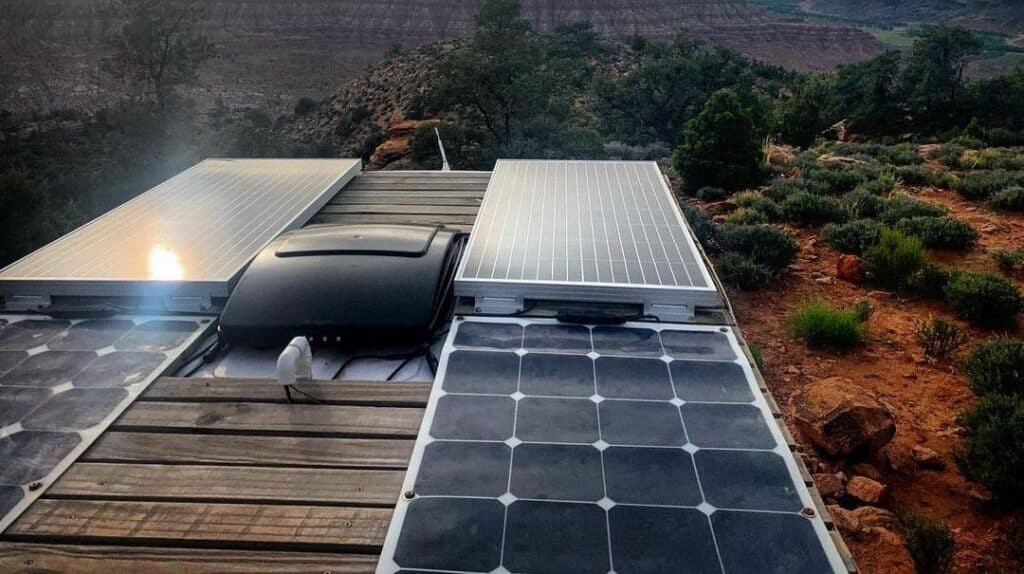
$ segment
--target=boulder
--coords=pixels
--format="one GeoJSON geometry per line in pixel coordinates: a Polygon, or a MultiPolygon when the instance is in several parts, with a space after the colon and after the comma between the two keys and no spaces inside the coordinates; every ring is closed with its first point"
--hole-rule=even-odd
{"type": "Polygon", "coordinates": [[[390,138],[395,138],[410,137],[415,134],[416,130],[422,126],[438,126],[441,122],[437,119],[430,119],[426,120],[403,120],[395,123],[388,127],[386,135],[390,138]]]}
{"type": "Polygon", "coordinates": [[[842,254],[837,263],[837,277],[842,280],[852,283],[861,283],[864,279],[864,270],[862,261],[858,256],[849,254],[842,254]]]}
{"type": "Polygon", "coordinates": [[[768,146],[767,151],[767,160],[770,165],[777,166],[787,166],[791,164],[795,161],[797,153],[797,149],[791,146],[785,145],[777,145],[773,144],[768,146]]]}
{"type": "Polygon", "coordinates": [[[860,525],[866,528],[883,528],[889,530],[898,530],[898,520],[893,512],[880,508],[872,506],[862,506],[850,512],[860,525]]]}
{"type": "Polygon", "coordinates": [[[855,476],[847,483],[846,490],[848,496],[856,501],[870,505],[875,505],[882,501],[887,493],[889,487],[872,479],[860,476],[855,476]]]}
{"type": "Polygon", "coordinates": [[[843,481],[838,475],[829,473],[813,475],[814,481],[821,496],[827,498],[839,498],[845,493],[845,486],[843,481]]]}
{"type": "Polygon", "coordinates": [[[730,199],[726,199],[721,201],[710,203],[705,206],[705,210],[712,215],[725,215],[730,213],[738,208],[738,206],[736,202],[730,199]]]}
{"type": "Polygon", "coordinates": [[[895,436],[896,426],[889,409],[868,391],[852,383],[849,379],[842,377],[832,377],[815,381],[794,396],[792,402],[795,423],[802,434],[816,446],[832,457],[843,457],[872,454],[887,444],[895,436]]]}
{"type": "Polygon", "coordinates": [[[837,505],[828,505],[826,508],[834,524],[844,536],[848,536],[856,538],[863,530],[863,526],[852,511],[837,505]]]}
{"type": "Polygon", "coordinates": [[[936,451],[922,445],[913,445],[911,453],[912,457],[916,463],[925,468],[938,469],[944,469],[945,463],[940,454],[936,451]]]}

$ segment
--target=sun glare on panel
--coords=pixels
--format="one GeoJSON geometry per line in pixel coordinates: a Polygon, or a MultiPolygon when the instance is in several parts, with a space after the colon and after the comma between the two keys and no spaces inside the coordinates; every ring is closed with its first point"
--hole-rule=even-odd
{"type": "Polygon", "coordinates": [[[148,273],[149,279],[160,280],[180,280],[184,278],[184,269],[177,254],[170,250],[161,246],[154,246],[150,251],[148,259],[148,273]]]}

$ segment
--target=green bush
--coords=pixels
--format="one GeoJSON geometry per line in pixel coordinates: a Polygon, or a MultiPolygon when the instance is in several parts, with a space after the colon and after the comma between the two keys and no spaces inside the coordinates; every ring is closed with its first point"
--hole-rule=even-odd
{"type": "Polygon", "coordinates": [[[902,220],[917,217],[938,217],[946,214],[946,208],[919,200],[902,193],[891,196],[884,204],[879,214],[879,219],[888,224],[895,224],[902,220]]]}
{"type": "Polygon", "coordinates": [[[1024,396],[987,395],[981,398],[975,405],[960,416],[960,422],[967,434],[963,447],[956,455],[957,463],[966,478],[983,484],[989,488],[995,500],[1009,506],[1016,506],[1024,502],[1024,475],[1021,471],[1024,466],[1024,396]]]}
{"type": "Polygon", "coordinates": [[[766,197],[776,202],[781,202],[791,195],[801,192],[807,192],[807,187],[806,183],[803,179],[797,178],[790,179],[777,179],[773,181],[769,187],[764,193],[766,197]]]}
{"type": "Polygon", "coordinates": [[[713,237],[716,226],[711,216],[707,211],[697,208],[685,203],[681,203],[681,208],[686,219],[689,223],[699,243],[707,250],[713,237]]]}
{"type": "Polygon", "coordinates": [[[907,513],[900,516],[900,525],[905,541],[907,549],[914,562],[916,573],[921,574],[944,574],[950,571],[952,567],[955,544],[953,537],[947,525],[941,521],[931,520],[915,513],[907,513]]]}
{"type": "Polygon", "coordinates": [[[887,199],[873,193],[869,189],[859,188],[845,195],[844,200],[853,218],[876,218],[882,212],[886,205],[887,199]]]}
{"type": "Polygon", "coordinates": [[[1024,188],[1015,185],[1006,188],[992,196],[988,203],[994,209],[1019,212],[1024,211],[1024,188]]]}
{"type": "Polygon", "coordinates": [[[1016,325],[1018,314],[1021,310],[1021,295],[1014,285],[1002,278],[992,274],[958,271],[952,275],[945,289],[946,299],[959,316],[981,326],[990,328],[1011,327],[1016,325]]]}
{"type": "Polygon", "coordinates": [[[791,195],[783,202],[781,207],[783,216],[786,220],[797,225],[807,226],[820,225],[832,222],[844,222],[848,217],[848,211],[841,201],[831,197],[813,194],[806,192],[802,192],[791,195]]]}
{"type": "Polygon", "coordinates": [[[911,278],[909,290],[919,296],[931,299],[940,299],[944,297],[945,293],[945,289],[948,284],[951,275],[950,271],[930,262],[926,262],[924,266],[911,278]]]}
{"type": "Polygon", "coordinates": [[[761,212],[770,220],[778,219],[781,213],[779,205],[774,201],[755,191],[749,191],[740,193],[734,196],[733,199],[739,207],[752,209],[761,212]]]}
{"type": "Polygon", "coordinates": [[[319,108],[320,104],[311,98],[307,97],[302,97],[296,103],[293,111],[295,116],[303,116],[314,112],[319,108]]]}
{"type": "Polygon", "coordinates": [[[968,380],[973,391],[978,395],[999,394],[1014,394],[1024,396],[1024,341],[1014,338],[993,338],[975,347],[959,367],[968,380]]]}
{"type": "Polygon", "coordinates": [[[756,110],[751,108],[745,100],[732,90],[723,89],[714,93],[705,103],[699,114],[687,121],[683,129],[682,141],[674,152],[673,163],[688,189],[699,189],[705,186],[714,186],[732,190],[755,186],[762,182],[765,174],[762,165],[761,136],[758,130],[756,110]]]}
{"type": "Polygon", "coordinates": [[[881,232],[878,243],[865,251],[864,260],[867,273],[874,281],[887,288],[903,292],[912,285],[916,277],[926,266],[927,260],[922,242],[917,237],[909,237],[897,231],[886,229],[881,232]]]}
{"type": "Polygon", "coordinates": [[[1019,183],[1019,176],[1005,170],[984,170],[966,173],[962,175],[957,190],[960,195],[966,199],[974,201],[987,200],[1006,188],[1019,183]]]}
{"type": "Polygon", "coordinates": [[[966,250],[972,248],[976,243],[980,236],[976,230],[968,224],[947,216],[940,217],[915,217],[900,221],[896,228],[904,234],[919,237],[926,247],[959,250],[966,250]]]}
{"type": "Polygon", "coordinates": [[[929,321],[919,321],[915,323],[915,330],[918,340],[921,345],[925,355],[936,358],[943,358],[955,353],[967,341],[967,337],[954,322],[941,318],[934,318],[929,321]]]}
{"type": "Polygon", "coordinates": [[[833,164],[826,166],[816,166],[808,175],[808,188],[816,193],[838,195],[851,191],[857,186],[877,178],[880,172],[880,168],[869,165],[858,165],[850,166],[833,164]]]}
{"type": "Polygon", "coordinates": [[[895,171],[895,176],[907,185],[914,186],[919,186],[934,185],[937,181],[937,175],[931,168],[921,165],[898,166],[895,171]]]}
{"type": "Polygon", "coordinates": [[[1024,261],[1024,249],[1011,251],[1005,250],[996,250],[992,256],[995,263],[1000,272],[1008,276],[1012,276],[1019,272],[1024,261]]]}
{"type": "Polygon", "coordinates": [[[706,186],[699,189],[696,194],[697,197],[704,201],[711,202],[719,201],[727,198],[733,193],[719,187],[710,186],[706,186]]]}
{"type": "Polygon", "coordinates": [[[738,253],[726,253],[717,260],[717,271],[720,279],[726,284],[744,290],[754,290],[762,288],[772,281],[776,275],[771,269],[764,265],[756,263],[753,259],[738,253]]]}
{"type": "Polygon", "coordinates": [[[754,262],[767,268],[774,273],[780,272],[793,262],[799,249],[797,242],[788,234],[779,227],[771,225],[737,225],[727,224],[719,227],[715,234],[716,243],[720,251],[727,253],[731,252],[747,256],[754,262]]]}
{"type": "Polygon", "coordinates": [[[881,223],[871,219],[859,219],[843,224],[830,224],[823,229],[822,238],[839,252],[860,255],[879,241],[881,232],[884,227],[881,223]]]}
{"type": "Polygon", "coordinates": [[[724,223],[728,224],[749,225],[769,223],[769,219],[767,215],[759,210],[745,207],[740,207],[725,217],[724,223]]]}
{"type": "Polygon", "coordinates": [[[798,337],[805,340],[811,347],[830,348],[844,350],[852,348],[862,344],[864,337],[863,325],[854,309],[836,309],[827,303],[819,301],[807,304],[800,308],[789,320],[790,329],[798,337]]]}

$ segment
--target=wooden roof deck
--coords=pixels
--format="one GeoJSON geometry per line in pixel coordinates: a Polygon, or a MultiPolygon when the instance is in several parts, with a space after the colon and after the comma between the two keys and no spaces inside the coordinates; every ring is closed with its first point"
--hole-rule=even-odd
{"type": "Polygon", "coordinates": [[[472,226],[490,178],[490,172],[390,171],[363,172],[354,178],[311,219],[310,224],[385,223],[416,223],[441,224],[468,232],[472,226]]]}
{"type": "Polygon", "coordinates": [[[280,386],[269,380],[182,379],[162,378],[153,384],[53,486],[0,536],[0,572],[67,572],[373,572],[429,394],[430,384],[416,383],[311,382],[298,387],[318,399],[318,403],[301,397],[289,405],[280,386]]]}

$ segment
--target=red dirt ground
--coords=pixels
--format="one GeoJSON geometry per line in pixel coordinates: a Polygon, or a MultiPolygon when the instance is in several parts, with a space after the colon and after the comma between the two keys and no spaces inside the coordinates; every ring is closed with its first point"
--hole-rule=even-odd
{"type": "MultiPolygon", "coordinates": [[[[942,301],[903,301],[865,285],[854,285],[834,278],[839,254],[817,238],[818,230],[790,229],[801,243],[801,253],[788,274],[771,287],[760,291],[730,293],[740,327],[749,341],[762,347],[767,381],[783,411],[788,411],[792,395],[811,381],[832,376],[843,376],[876,393],[892,409],[898,430],[895,437],[873,462],[891,493],[882,506],[895,511],[913,509],[927,517],[946,521],[956,542],[954,573],[1019,572],[1008,553],[1007,528],[1024,514],[1000,512],[984,504],[985,489],[966,480],[958,470],[951,453],[963,442],[956,415],[974,402],[974,396],[950,360],[926,361],[914,331],[914,322],[932,316],[955,317],[942,301]],[[870,299],[874,312],[867,324],[868,343],[861,349],[844,354],[810,349],[787,332],[785,319],[807,300],[822,299],[846,307],[864,298],[870,299]],[[947,465],[941,470],[923,469],[911,457],[912,446],[920,444],[939,452],[947,465]]],[[[934,260],[962,268],[997,272],[990,256],[994,249],[1024,249],[1024,216],[994,213],[979,205],[963,201],[951,191],[930,188],[910,190],[919,197],[949,207],[951,215],[972,224],[983,235],[977,247],[968,253],[932,252],[934,260]]],[[[912,572],[907,555],[898,537],[844,537],[860,570],[866,574],[912,572]]],[[[818,457],[806,441],[797,436],[812,473],[844,471],[849,476],[871,471],[844,469],[843,464],[818,457]]],[[[971,336],[968,348],[993,334],[957,321],[971,336]]],[[[793,430],[792,412],[786,413],[787,422],[793,430]]]]}

